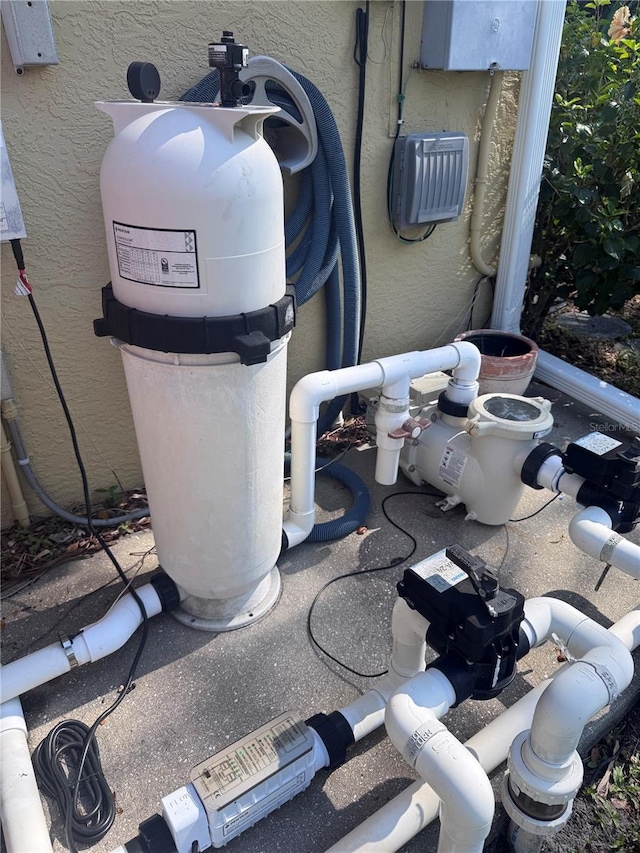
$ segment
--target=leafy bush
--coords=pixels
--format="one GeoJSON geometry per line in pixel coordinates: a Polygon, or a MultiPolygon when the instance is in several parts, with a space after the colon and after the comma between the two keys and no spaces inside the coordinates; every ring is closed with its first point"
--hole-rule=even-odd
{"type": "Polygon", "coordinates": [[[532,274],[525,302],[523,328],[534,336],[539,330],[554,297],[571,298],[578,307],[594,315],[621,308],[625,302],[640,291],[640,17],[639,0],[615,8],[609,0],[580,3],[573,1],[568,3],[537,218],[533,249],[543,258],[542,266],[532,274]]]}

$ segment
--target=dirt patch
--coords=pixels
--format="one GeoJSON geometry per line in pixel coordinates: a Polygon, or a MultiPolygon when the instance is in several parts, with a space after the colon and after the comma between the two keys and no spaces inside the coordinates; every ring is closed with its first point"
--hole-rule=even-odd
{"type": "MultiPolygon", "coordinates": [[[[541,347],[556,356],[635,396],[640,396],[640,350],[630,345],[629,341],[617,341],[613,342],[590,339],[570,332],[560,327],[557,322],[558,311],[546,320],[538,341],[541,347]]],[[[640,338],[640,295],[631,299],[617,315],[629,323],[632,329],[629,339],[640,338]]],[[[574,310],[570,304],[560,310],[574,310]]]]}

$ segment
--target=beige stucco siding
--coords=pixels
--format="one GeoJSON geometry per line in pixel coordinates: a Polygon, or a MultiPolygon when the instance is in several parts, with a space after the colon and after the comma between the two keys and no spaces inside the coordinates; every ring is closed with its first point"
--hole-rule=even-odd
{"type": "MultiPolygon", "coordinates": [[[[3,32],[2,41],[2,112],[5,134],[28,232],[23,249],[60,374],[78,429],[92,488],[103,488],[115,483],[114,470],[126,487],[141,483],[141,473],[120,359],[108,341],[93,336],[92,321],[100,312],[100,289],[109,278],[98,183],[100,160],[112,134],[110,121],[93,107],[94,100],[128,97],[125,80],[127,66],[134,58],[154,61],[163,78],[162,98],[175,98],[207,72],[206,44],[229,28],[255,52],[269,53],[310,78],[326,96],[336,116],[349,164],[352,158],[358,79],[353,54],[355,2],[212,2],[92,2],[53,0],[51,9],[61,65],[14,74],[3,32]]],[[[459,331],[478,276],[467,257],[469,204],[458,223],[442,225],[423,245],[407,247],[398,244],[386,222],[386,174],[395,114],[400,3],[373,1],[363,155],[363,201],[369,275],[369,293],[365,358],[428,346],[459,331]]],[[[37,332],[26,300],[13,296],[14,268],[9,246],[2,244],[2,340],[11,368],[26,440],[34,466],[53,497],[64,504],[80,499],[81,491],[65,424],[53,391],[37,332]]],[[[462,130],[470,136],[472,168],[489,75],[412,71],[407,87],[405,130],[462,130]]],[[[486,258],[496,257],[515,117],[517,78],[506,80],[493,151],[487,210],[486,258]]],[[[321,295],[302,308],[290,348],[290,382],[322,365],[323,312],[321,295]]],[[[418,58],[422,3],[409,2],[406,51],[407,63],[418,58]]],[[[477,305],[477,322],[487,316],[487,294],[477,305]]],[[[42,506],[29,495],[31,509],[40,513],[42,506]]],[[[3,524],[9,519],[3,499],[3,524]]]]}

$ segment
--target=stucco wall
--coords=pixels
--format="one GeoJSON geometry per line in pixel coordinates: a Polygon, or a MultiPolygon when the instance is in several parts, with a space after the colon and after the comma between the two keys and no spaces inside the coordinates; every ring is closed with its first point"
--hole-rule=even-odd
{"type": "MultiPolygon", "coordinates": [[[[53,0],[51,8],[61,65],[14,74],[3,32],[2,39],[2,119],[29,237],[23,242],[28,267],[68,401],[76,419],[92,488],[106,488],[118,478],[128,488],[142,481],[120,358],[106,340],[93,337],[92,320],[100,313],[100,288],[109,278],[98,184],[100,160],[111,135],[110,121],[93,107],[93,100],[127,98],[126,69],[132,59],[152,60],[163,77],[163,98],[176,97],[207,72],[206,44],[228,27],[255,52],[269,53],[312,79],[327,97],[336,116],[349,162],[354,134],[357,81],[353,53],[355,2],[248,2],[92,2],[53,0]]],[[[400,2],[373,1],[363,155],[363,201],[369,271],[369,303],[364,359],[444,342],[461,330],[477,276],[468,259],[468,210],[457,223],[443,225],[423,245],[404,247],[393,236],[386,221],[386,174],[395,114],[400,2]]],[[[11,368],[28,448],[39,475],[53,497],[64,504],[80,498],[81,489],[66,430],[28,304],[13,294],[14,268],[9,246],[2,244],[3,343],[11,368]]],[[[404,129],[461,130],[470,135],[472,167],[489,76],[485,73],[413,72],[408,82],[404,129]]],[[[486,258],[496,256],[515,116],[516,76],[506,82],[494,144],[487,208],[486,258]]],[[[324,330],[321,299],[304,306],[290,348],[290,382],[320,366],[324,330]]],[[[419,56],[422,3],[409,2],[406,51],[407,66],[419,56]]],[[[488,294],[484,294],[476,308],[476,324],[486,318],[488,294]]],[[[33,512],[41,512],[40,502],[28,497],[33,512]]],[[[3,500],[3,522],[7,522],[7,503],[3,500]]]]}

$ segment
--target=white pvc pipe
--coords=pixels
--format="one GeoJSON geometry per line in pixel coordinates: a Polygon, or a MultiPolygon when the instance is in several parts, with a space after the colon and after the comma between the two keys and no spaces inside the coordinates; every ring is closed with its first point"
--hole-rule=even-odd
{"type": "Polygon", "coordinates": [[[0,776],[0,822],[7,853],[52,853],[52,847],[27,743],[27,729],[19,698],[0,705],[0,765],[2,769],[0,776]]]}
{"type": "MultiPolygon", "coordinates": [[[[124,594],[112,607],[102,619],[85,628],[71,640],[70,650],[65,651],[61,642],[52,644],[2,667],[0,673],[0,701],[4,703],[71,670],[74,655],[78,665],[94,662],[114,652],[125,644],[142,622],[142,617],[137,604],[131,594],[124,594]]],[[[162,605],[154,586],[146,584],[135,591],[143,603],[148,617],[161,613],[162,605]]]]}
{"type": "Polygon", "coordinates": [[[456,701],[455,690],[448,679],[435,668],[414,677],[397,689],[386,704],[385,723],[389,737],[407,761],[433,789],[441,801],[440,813],[441,829],[438,853],[481,853],[492,822],[495,804],[491,785],[485,772],[477,760],[452,734],[439,720],[456,701]]]}
{"type": "MultiPolygon", "coordinates": [[[[384,395],[392,398],[407,384],[406,380],[443,370],[453,370],[446,395],[457,402],[470,403],[478,393],[477,377],[480,369],[481,357],[478,348],[467,342],[455,342],[448,345],[430,350],[405,353],[364,364],[332,371],[322,371],[306,375],[296,385],[292,391],[289,406],[291,422],[291,495],[290,508],[283,525],[289,547],[293,547],[307,538],[315,522],[315,453],[316,427],[320,404],[337,397],[369,388],[381,387],[384,395]]],[[[390,475],[388,463],[381,463],[381,474],[387,480],[390,475]]],[[[386,435],[379,436],[386,445],[386,435]]]]}
{"type": "MultiPolygon", "coordinates": [[[[439,799],[430,786],[419,780],[400,793],[329,849],[326,853],[393,853],[401,848],[438,816],[439,799]]],[[[542,682],[467,741],[465,745],[476,757],[486,772],[490,773],[506,760],[510,746],[517,735],[531,727],[535,708],[542,693],[567,668],[563,668],[550,679],[542,682]]],[[[569,605],[554,599],[530,599],[524,604],[531,626],[537,620],[538,635],[530,634],[530,641],[535,645],[535,637],[539,635],[541,643],[546,632],[564,631],[565,627],[574,648],[580,648],[583,632],[591,630],[591,626],[579,628],[586,620],[582,613],[577,621],[571,612],[580,613],[569,605]],[[547,602],[553,601],[553,620],[548,620],[542,607],[538,607],[539,600],[547,607],[547,602]]],[[[608,630],[598,626],[603,632],[619,638],[630,651],[640,646],[640,606],[624,616],[608,630]]],[[[598,631],[597,644],[602,645],[606,640],[598,631]]]]}
{"type": "Polygon", "coordinates": [[[640,646],[640,604],[636,608],[624,616],[608,630],[619,638],[630,651],[640,646]]]}
{"type": "Polygon", "coordinates": [[[576,499],[579,491],[586,479],[574,473],[568,473],[565,468],[563,460],[560,455],[553,455],[543,462],[536,476],[537,484],[553,492],[566,494],[576,499]]]}
{"type": "Polygon", "coordinates": [[[352,729],[356,743],[384,724],[386,706],[390,697],[403,682],[424,670],[425,666],[426,644],[425,639],[429,622],[415,610],[411,609],[404,599],[397,598],[392,615],[392,633],[393,643],[389,672],[371,689],[340,710],[352,729]]]}
{"type": "Polygon", "coordinates": [[[605,628],[568,603],[551,597],[536,597],[525,601],[524,617],[521,627],[528,637],[531,647],[539,646],[555,635],[564,643],[569,654],[575,658],[581,658],[591,649],[603,646],[609,648],[614,656],[626,657],[624,645],[614,632],[605,628]]]}
{"type": "MultiPolygon", "coordinates": [[[[528,743],[535,757],[552,766],[543,768],[543,778],[548,776],[549,770],[556,770],[560,779],[566,772],[566,766],[573,758],[585,725],[596,713],[610,704],[630,684],[634,670],[631,653],[618,639],[611,635],[619,648],[603,647],[593,649],[560,673],[541,698],[535,709],[528,743]]],[[[532,765],[527,756],[523,754],[526,764],[534,771],[538,761],[532,765]]]]}
{"type": "Polygon", "coordinates": [[[612,524],[611,517],[603,510],[594,506],[586,508],[573,517],[569,525],[569,534],[572,541],[582,552],[601,562],[609,564],[637,579],[640,578],[640,547],[611,530],[612,524]]]}
{"type": "MultiPolygon", "coordinates": [[[[523,73],[519,100],[518,115],[509,182],[491,327],[520,334],[520,321],[528,272],[538,196],[548,132],[564,19],[566,0],[539,0],[532,55],[529,70],[523,73]]],[[[536,377],[626,426],[630,431],[640,431],[640,400],[541,350],[538,355],[536,377]]]]}

